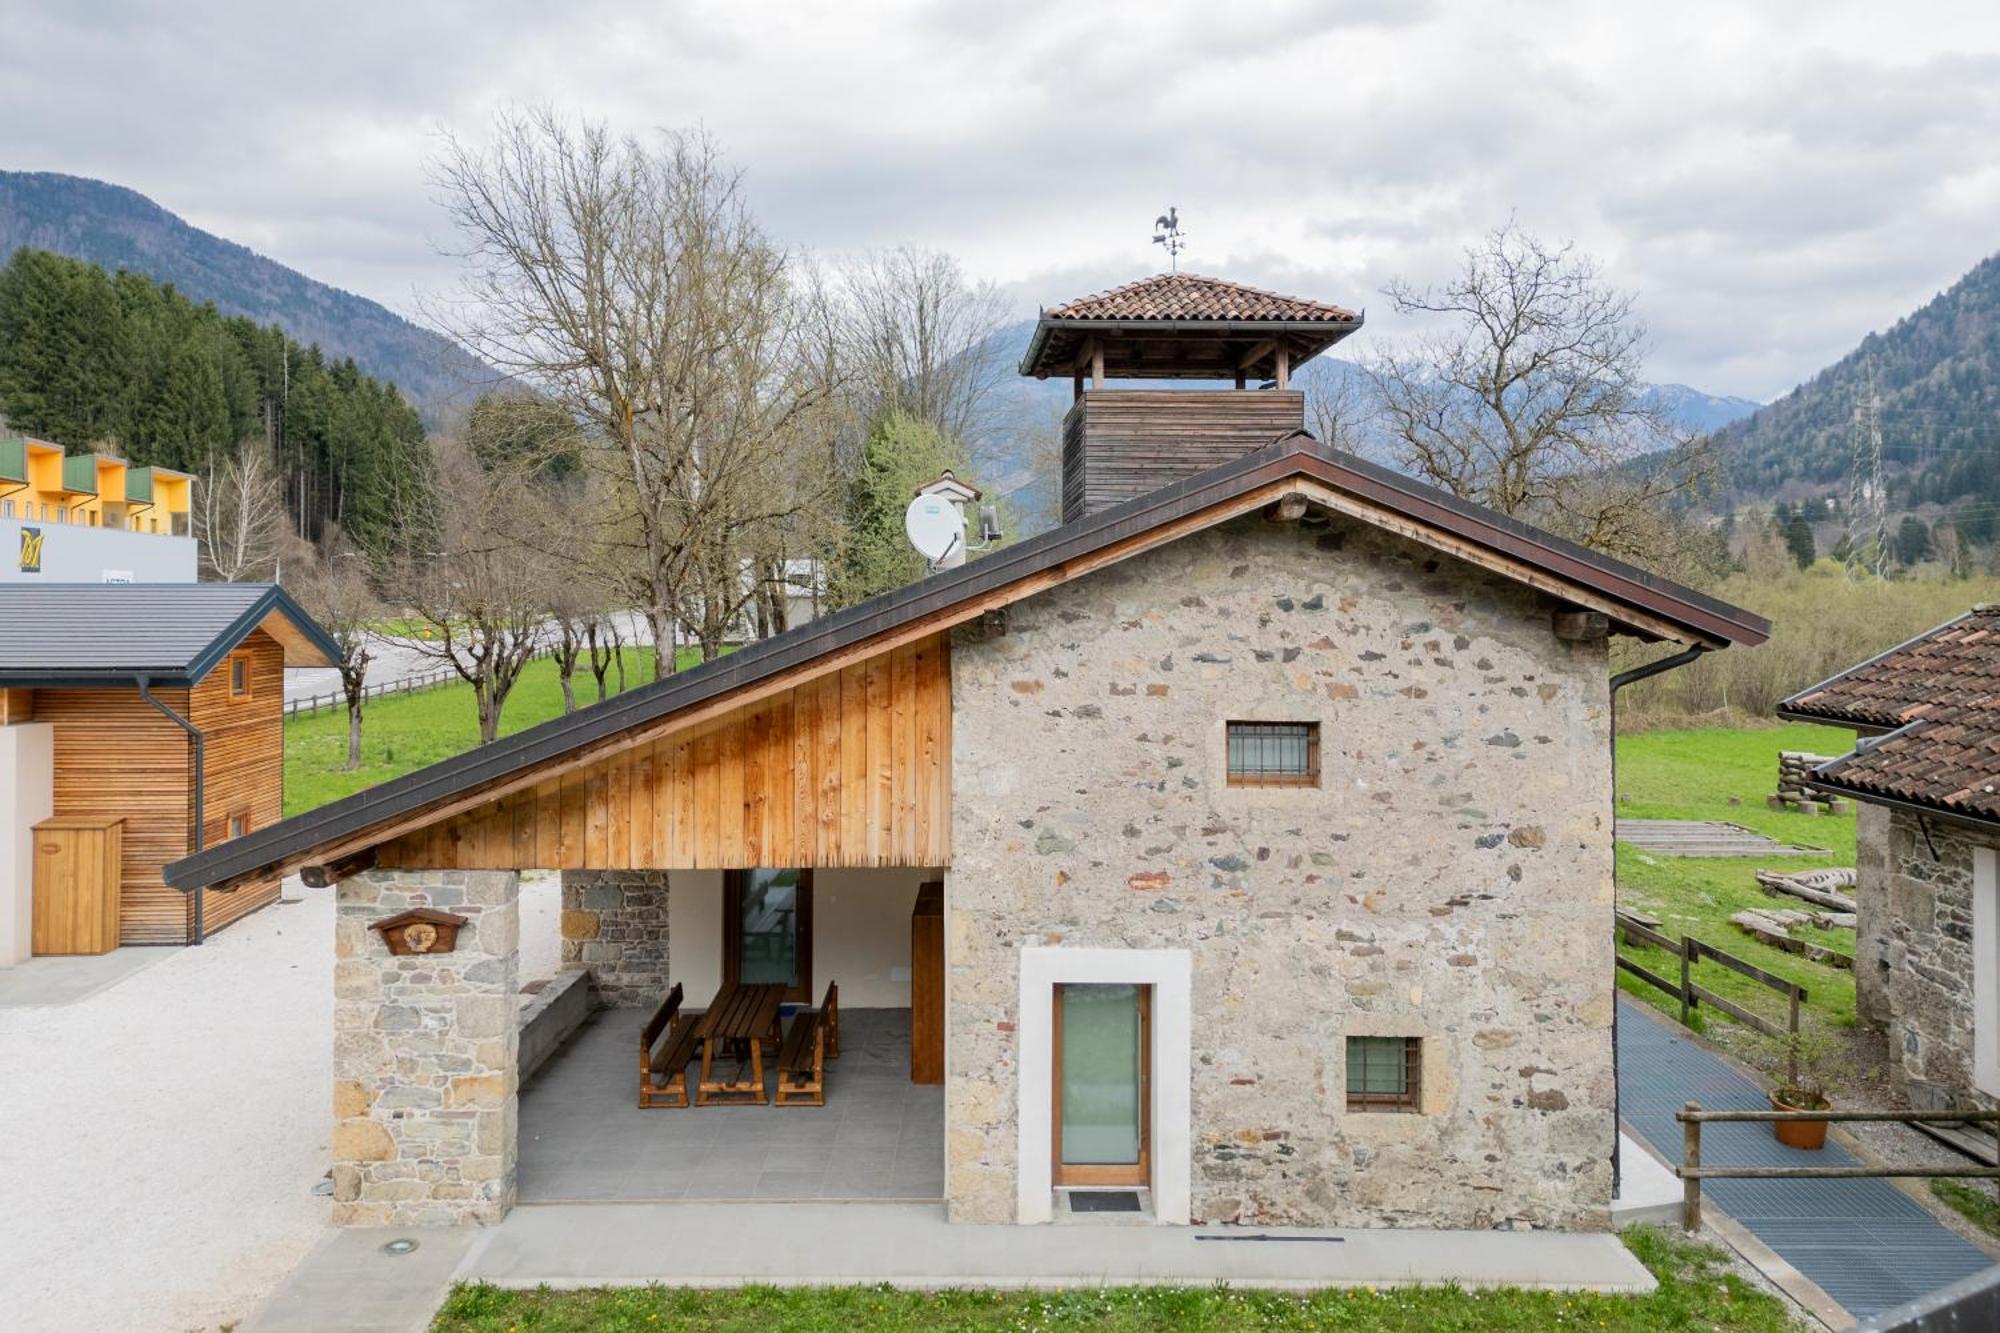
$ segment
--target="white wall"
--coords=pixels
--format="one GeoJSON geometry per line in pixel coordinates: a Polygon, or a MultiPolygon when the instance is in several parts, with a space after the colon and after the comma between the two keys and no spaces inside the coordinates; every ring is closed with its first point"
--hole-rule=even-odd
{"type": "Polygon", "coordinates": [[[0,966],[10,966],[30,957],[32,937],[32,825],[53,815],[53,724],[31,722],[0,727],[0,966]]]}
{"type": "Polygon", "coordinates": [[[0,582],[46,583],[69,582],[147,582],[192,583],[197,581],[197,546],[195,538],[53,522],[0,518],[0,582]],[[35,528],[43,537],[40,571],[32,574],[18,568],[22,528],[35,528]]]}
{"type": "MultiPolygon", "coordinates": [[[[842,1008],[897,1008],[909,1005],[910,913],[922,882],[944,878],[941,871],[894,868],[890,869],[816,869],[813,878],[813,972],[815,1004],[830,980],[838,983],[842,1008]]],[[[723,873],[719,871],[675,871],[670,873],[669,934],[672,978],[683,986],[690,1006],[703,1006],[721,985],[723,873]]]]}

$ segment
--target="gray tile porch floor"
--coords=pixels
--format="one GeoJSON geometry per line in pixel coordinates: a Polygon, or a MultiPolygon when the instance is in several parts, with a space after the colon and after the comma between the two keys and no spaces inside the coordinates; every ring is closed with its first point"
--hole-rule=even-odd
{"type": "Polygon", "coordinates": [[[640,1010],[602,1009],[546,1063],[520,1096],[520,1202],[715,1200],[938,1200],[943,1196],[944,1156],[943,1088],[908,1080],[908,1010],[843,1010],[840,1057],[828,1062],[825,1107],[719,1106],[640,1110],[637,1106],[637,1035],[646,1015],[640,1010]]]}

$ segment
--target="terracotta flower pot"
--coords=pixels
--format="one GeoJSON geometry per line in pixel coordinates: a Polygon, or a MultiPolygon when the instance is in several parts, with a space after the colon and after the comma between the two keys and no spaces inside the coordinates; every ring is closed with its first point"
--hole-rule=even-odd
{"type": "MultiPolygon", "coordinates": [[[[1822,1120],[1772,1122],[1773,1133],[1779,1142],[1791,1148],[1812,1151],[1823,1149],[1829,1123],[1822,1120]]],[[[1779,1089],[1769,1093],[1773,1110],[1788,1112],[1826,1110],[1829,1104],[1824,1097],[1809,1096],[1794,1089],[1779,1089]]]]}

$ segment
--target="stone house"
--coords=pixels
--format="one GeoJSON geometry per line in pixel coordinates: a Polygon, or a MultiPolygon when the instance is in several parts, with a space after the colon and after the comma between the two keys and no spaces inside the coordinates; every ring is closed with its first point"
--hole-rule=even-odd
{"type": "Polygon", "coordinates": [[[2000,875],[1995,874],[2000,818],[2000,607],[1985,605],[1782,701],[1780,717],[1855,729],[1856,750],[1814,770],[1814,786],[1858,801],[1856,996],[1860,1018],[1887,1031],[1892,1083],[1915,1109],[2000,1105],[2000,875]]]}
{"type": "MultiPolygon", "coordinates": [[[[941,1014],[942,1087],[922,1133],[899,1132],[942,1158],[932,1191],[956,1221],[1043,1223],[1094,1191],[1128,1195],[1156,1223],[1606,1228],[1614,1146],[1610,635],[1712,650],[1764,639],[1763,620],[1321,444],[1307,435],[1290,371],[1360,325],[1345,309],[1174,274],[1045,311],[1022,372],[1071,376],[1062,526],[708,664],[177,863],[169,881],[186,889],[283,868],[338,885],[336,1217],[353,1223],[491,1221],[515,1203],[521,1164],[563,1129],[521,1135],[514,1024],[520,870],[563,872],[565,957],[594,974],[605,1003],[650,1003],[677,981],[697,1008],[711,991],[758,977],[804,1004],[837,980],[844,1023],[908,1012],[899,1077],[923,1078],[926,1013],[941,1014]],[[371,923],[420,905],[468,917],[450,959],[390,955],[371,923]],[[1225,387],[1167,392],[1107,380],[1206,378],[1225,387]],[[921,917],[942,900],[938,961],[922,944],[921,917]]],[[[828,1106],[860,1085],[844,1058],[829,1066],[828,1106]]],[[[739,1115],[698,1107],[649,1116],[739,1115]]]]}

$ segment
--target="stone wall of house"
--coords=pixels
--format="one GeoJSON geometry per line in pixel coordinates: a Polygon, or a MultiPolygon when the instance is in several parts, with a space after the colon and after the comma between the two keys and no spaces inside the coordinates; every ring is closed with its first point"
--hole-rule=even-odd
{"type": "Polygon", "coordinates": [[[1856,902],[1859,907],[1856,924],[1855,973],[1857,1019],[1877,1030],[1886,1031],[1892,1016],[1889,988],[1891,966],[1888,960],[1889,916],[1885,908],[1888,893],[1890,825],[1892,816],[1888,808],[1860,802],[1856,809],[1856,902]]]}
{"type": "Polygon", "coordinates": [[[348,1226],[487,1224],[499,1221],[515,1201],[517,1140],[518,876],[508,872],[374,870],[341,881],[337,888],[334,1058],[333,1221],[348,1226]],[[433,907],[469,918],[450,953],[394,956],[372,924],[411,907],[433,907]]]}
{"type": "Polygon", "coordinates": [[[1997,1103],[1973,1088],[1973,847],[1986,844],[1980,835],[1932,819],[1928,839],[1914,814],[1887,811],[1884,870],[1877,889],[1858,876],[1860,937],[1857,942],[1857,1001],[1871,989],[1887,1013],[1889,1067],[1893,1086],[1917,1109],[1997,1103]],[[1874,984],[1864,991],[1858,980],[1868,974],[1874,984]]]}
{"type": "Polygon", "coordinates": [[[565,870],[561,872],[561,966],[588,968],[600,1003],[618,1008],[656,1005],[667,991],[669,970],[669,872],[662,870],[565,870]]]}
{"type": "Polygon", "coordinates": [[[1546,597],[1362,524],[1278,525],[1254,516],[1196,535],[1010,607],[1004,629],[966,627],[954,642],[954,856],[948,876],[948,1198],[955,1220],[1014,1221],[1019,950],[1030,945],[1188,949],[1193,963],[1192,1212],[1197,1223],[1607,1227],[1614,1137],[1611,784],[1605,645],[1556,640],[1546,597]],[[1227,787],[1223,735],[1230,720],[1320,722],[1322,781],[1318,789],[1227,787]],[[1424,1041],[1422,1114],[1346,1111],[1344,1037],[1415,1035],[1424,1041]]]}

